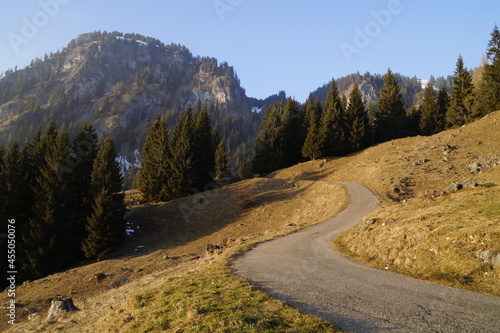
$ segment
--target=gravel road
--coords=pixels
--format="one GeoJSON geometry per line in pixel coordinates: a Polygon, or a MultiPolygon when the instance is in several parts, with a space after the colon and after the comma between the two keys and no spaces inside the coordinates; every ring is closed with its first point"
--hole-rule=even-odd
{"type": "Polygon", "coordinates": [[[316,315],[349,332],[487,332],[500,332],[500,298],[437,285],[420,281],[401,275],[368,267],[344,256],[330,248],[331,241],[335,236],[362,221],[363,217],[378,206],[378,201],[374,194],[364,186],[353,183],[342,183],[347,187],[351,195],[351,202],[346,210],[322,223],[281,238],[261,244],[238,258],[234,263],[236,272],[275,297],[282,300],[304,312],[316,315]]]}

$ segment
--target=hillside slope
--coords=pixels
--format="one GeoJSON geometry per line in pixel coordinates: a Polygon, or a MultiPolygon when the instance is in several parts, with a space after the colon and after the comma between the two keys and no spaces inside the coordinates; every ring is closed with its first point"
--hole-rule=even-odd
{"type": "MultiPolygon", "coordinates": [[[[232,331],[236,330],[260,332],[270,328],[291,332],[308,332],[312,329],[319,332],[333,332],[332,326],[311,316],[304,315],[255,289],[248,283],[232,274],[229,265],[232,256],[251,247],[253,243],[264,241],[322,221],[342,210],[348,202],[347,192],[341,185],[328,182],[294,181],[260,178],[227,185],[219,184],[211,191],[161,204],[135,206],[140,197],[136,192],[127,193],[131,210],[128,229],[131,235],[122,249],[111,258],[97,263],[87,262],[78,267],[18,286],[16,291],[17,323],[15,327],[7,327],[6,321],[0,321],[0,331],[10,328],[10,332],[42,331],[91,332],[195,331],[232,331]],[[54,320],[46,320],[51,298],[58,295],[70,295],[79,311],[59,317],[54,320]],[[208,243],[225,247],[212,256],[206,253],[205,248],[208,243]],[[34,319],[27,321],[29,314],[34,319]]],[[[8,304],[7,293],[1,293],[1,303],[8,304]]],[[[3,305],[1,315],[5,317],[5,309],[3,305]]]]}
{"type": "Polygon", "coordinates": [[[500,137],[499,132],[500,112],[496,112],[476,122],[460,128],[446,131],[430,137],[413,137],[387,142],[345,158],[305,163],[274,173],[273,178],[337,180],[357,182],[368,186],[379,195],[385,205],[366,217],[365,221],[336,240],[336,247],[346,254],[379,268],[391,270],[423,279],[500,296],[500,137]]]}

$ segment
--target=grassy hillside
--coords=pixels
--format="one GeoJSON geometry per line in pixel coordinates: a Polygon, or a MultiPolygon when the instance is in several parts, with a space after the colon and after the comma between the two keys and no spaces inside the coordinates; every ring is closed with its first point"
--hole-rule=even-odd
{"type": "MultiPolygon", "coordinates": [[[[341,211],[348,201],[347,191],[341,185],[330,182],[293,181],[263,178],[250,180],[218,188],[206,193],[161,204],[132,206],[129,221],[133,223],[129,228],[136,230],[122,249],[110,259],[95,263],[90,263],[19,286],[17,290],[17,325],[9,328],[11,332],[58,332],[151,332],[167,330],[173,332],[221,332],[225,331],[260,332],[271,330],[295,332],[334,332],[334,327],[312,316],[303,314],[255,289],[247,282],[233,274],[230,265],[231,258],[256,243],[282,235],[321,221],[341,211]],[[70,295],[79,311],[48,321],[46,317],[51,298],[58,295],[70,295]],[[206,244],[224,245],[225,248],[212,255],[205,254],[206,244]],[[26,320],[31,313],[34,319],[26,320]]],[[[135,192],[128,192],[129,204],[137,202],[141,197],[135,192]]],[[[5,321],[1,321],[0,331],[8,328],[5,321]]],[[[2,304],[7,301],[6,293],[2,293],[2,304]]]]}
{"type": "Polygon", "coordinates": [[[365,184],[379,194],[383,206],[366,217],[365,221],[336,239],[335,247],[347,255],[376,267],[406,274],[426,280],[500,296],[500,111],[481,120],[461,128],[447,131],[428,137],[412,137],[381,144],[346,158],[305,163],[276,173],[274,177],[288,179],[312,179],[352,181],[365,184]],[[478,187],[461,189],[455,193],[444,191],[454,182],[462,184],[472,177],[478,187]]]}

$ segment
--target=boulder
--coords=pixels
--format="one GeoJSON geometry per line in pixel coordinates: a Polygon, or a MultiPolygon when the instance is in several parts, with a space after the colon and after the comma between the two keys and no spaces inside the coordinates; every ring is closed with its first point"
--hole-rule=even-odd
{"type": "Polygon", "coordinates": [[[463,184],[463,187],[466,188],[475,188],[477,187],[477,183],[471,178],[467,179],[463,184]]]}
{"type": "Polygon", "coordinates": [[[454,182],[444,189],[445,194],[446,193],[453,193],[458,191],[462,189],[463,185],[459,183],[455,182],[454,182]]]}
{"type": "Polygon", "coordinates": [[[493,266],[494,267],[500,266],[500,253],[497,254],[491,257],[491,263],[493,266]]]}

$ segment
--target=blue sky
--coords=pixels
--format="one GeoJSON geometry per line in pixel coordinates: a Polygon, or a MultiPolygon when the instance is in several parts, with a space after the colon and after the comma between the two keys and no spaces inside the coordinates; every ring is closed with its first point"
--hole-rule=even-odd
{"type": "Polygon", "coordinates": [[[385,73],[389,67],[395,72],[424,79],[435,76],[452,74],[459,53],[469,68],[479,66],[495,23],[500,24],[500,0],[455,1],[405,0],[311,0],[307,1],[287,0],[148,0],[142,1],[120,0],[48,0],[26,1],[2,0],[0,4],[0,72],[10,68],[27,66],[32,59],[65,47],[69,41],[82,33],[100,30],[138,33],[156,38],[167,44],[173,42],[185,45],[196,55],[216,57],[220,61],[226,61],[234,67],[248,96],[264,98],[281,90],[303,102],[309,93],[331,79],[357,72],[385,73]]]}

